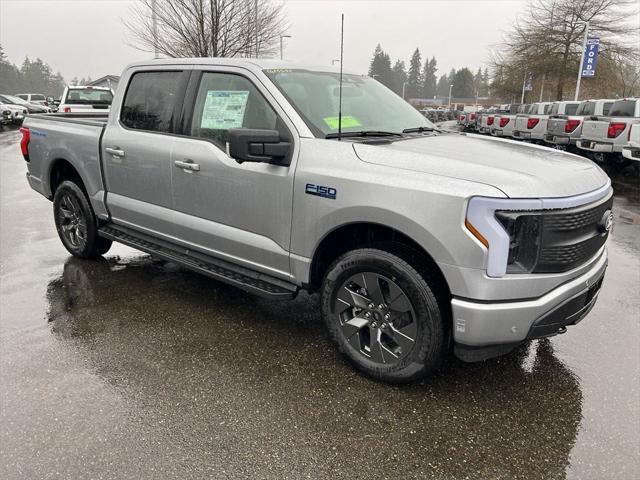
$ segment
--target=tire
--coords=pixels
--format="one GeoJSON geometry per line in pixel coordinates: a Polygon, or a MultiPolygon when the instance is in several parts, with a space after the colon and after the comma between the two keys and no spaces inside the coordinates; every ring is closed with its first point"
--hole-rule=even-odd
{"type": "Polygon", "coordinates": [[[111,246],[112,242],[97,235],[97,220],[85,193],[76,183],[67,180],[61,183],[55,192],[53,200],[54,219],[58,235],[64,246],[73,256],[84,259],[97,258],[106,253],[111,246]]]}
{"type": "Polygon", "coordinates": [[[337,259],[329,268],[322,285],[321,294],[322,313],[331,338],[339,350],[355,368],[372,378],[391,383],[408,383],[423,377],[438,368],[448,350],[448,329],[449,319],[445,319],[435,293],[440,291],[436,282],[421,274],[401,257],[383,250],[371,248],[364,248],[348,252],[337,259]]]}

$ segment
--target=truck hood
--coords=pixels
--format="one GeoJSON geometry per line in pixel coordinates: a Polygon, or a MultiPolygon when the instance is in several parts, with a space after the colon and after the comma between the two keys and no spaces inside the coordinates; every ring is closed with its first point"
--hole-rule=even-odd
{"type": "Polygon", "coordinates": [[[591,161],[585,158],[544,147],[507,140],[465,134],[444,134],[399,141],[384,145],[371,145],[354,143],[354,149],[358,157],[364,162],[470,181],[494,186],[512,198],[547,198],[571,196],[593,191],[605,185],[608,181],[607,175],[591,161]]]}

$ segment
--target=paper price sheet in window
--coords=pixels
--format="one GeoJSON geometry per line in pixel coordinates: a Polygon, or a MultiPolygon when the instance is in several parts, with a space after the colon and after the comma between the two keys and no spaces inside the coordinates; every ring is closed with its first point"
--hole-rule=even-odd
{"type": "Polygon", "coordinates": [[[248,99],[249,95],[249,91],[219,91],[208,91],[206,98],[201,120],[201,128],[215,130],[225,130],[242,127],[248,99]]]}

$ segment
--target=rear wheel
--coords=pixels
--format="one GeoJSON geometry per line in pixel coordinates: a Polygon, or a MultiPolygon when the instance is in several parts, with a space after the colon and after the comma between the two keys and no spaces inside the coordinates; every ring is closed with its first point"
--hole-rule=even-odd
{"type": "Polygon", "coordinates": [[[59,186],[54,195],[53,203],[55,224],[59,236],[66,249],[73,255],[80,258],[96,258],[107,252],[111,246],[111,241],[98,236],[96,218],[86,196],[81,188],[75,183],[71,181],[64,181],[59,186]]]}
{"type": "Polygon", "coordinates": [[[374,378],[388,382],[403,383],[415,380],[434,370],[447,352],[446,326],[430,280],[421,274],[400,257],[385,251],[376,249],[359,249],[344,254],[330,267],[323,284],[322,293],[322,304],[323,316],[333,340],[339,349],[356,368],[374,378]]]}

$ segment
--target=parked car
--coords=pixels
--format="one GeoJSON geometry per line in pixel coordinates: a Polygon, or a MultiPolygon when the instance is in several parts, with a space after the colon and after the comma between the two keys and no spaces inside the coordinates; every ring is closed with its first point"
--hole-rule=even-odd
{"type": "Polygon", "coordinates": [[[30,103],[23,99],[12,95],[0,94],[0,101],[7,104],[11,104],[21,106],[26,109],[28,114],[43,113],[51,113],[51,109],[42,105],[30,103]]]}
{"type": "Polygon", "coordinates": [[[613,103],[607,116],[596,116],[584,121],[581,137],[577,142],[578,148],[590,153],[595,160],[604,161],[608,159],[622,161],[622,149],[626,146],[631,126],[640,122],[640,99],[635,98],[619,99],[613,103]]]}
{"type": "Polygon", "coordinates": [[[493,125],[496,113],[507,113],[505,112],[500,112],[494,108],[490,108],[479,113],[476,120],[476,129],[478,133],[485,134],[489,134],[490,130],[493,125]]]}
{"type": "Polygon", "coordinates": [[[21,144],[31,187],[53,202],[54,222],[64,247],[79,258],[99,258],[117,241],[268,298],[292,298],[301,289],[320,292],[321,312],[333,341],[356,368],[377,379],[393,382],[409,382],[434,370],[450,350],[465,361],[476,361],[503,354],[528,340],[555,335],[581,320],[596,302],[607,264],[606,240],[612,225],[612,188],[608,176],[592,161],[546,148],[439,130],[405,101],[377,81],[356,73],[344,73],[342,132],[338,132],[340,74],[274,61],[232,58],[140,62],[127,67],[122,76],[108,117],[86,114],[31,115],[24,121],[21,144]]]}
{"type": "MultiPolygon", "coordinates": [[[[516,117],[512,133],[512,137],[520,140],[543,141],[548,117],[554,104],[550,102],[533,103],[527,111],[520,114],[516,117]]],[[[575,102],[577,108],[578,102],[575,102]]]]}
{"type": "Polygon", "coordinates": [[[0,97],[0,109],[3,113],[3,121],[6,121],[6,116],[8,116],[8,122],[5,123],[17,124],[18,125],[22,123],[24,119],[28,112],[26,108],[23,106],[7,103],[0,97]]]}
{"type": "Polygon", "coordinates": [[[3,125],[10,124],[11,122],[11,111],[2,107],[2,105],[0,105],[0,125],[5,126],[3,125]]]}
{"type": "Polygon", "coordinates": [[[108,87],[78,86],[68,86],[64,90],[58,110],[64,113],[77,113],[94,111],[99,110],[108,112],[113,98],[113,93],[108,87]]]}
{"type": "Polygon", "coordinates": [[[516,116],[520,113],[524,113],[530,106],[526,104],[511,104],[503,106],[506,112],[507,113],[495,114],[493,124],[490,130],[490,135],[498,137],[504,137],[511,138],[515,124],[516,116]]]}
{"type": "Polygon", "coordinates": [[[634,162],[636,168],[640,167],[640,124],[637,123],[632,125],[629,131],[627,144],[624,147],[622,153],[623,157],[634,162]]]}
{"type": "Polygon", "coordinates": [[[15,96],[24,100],[30,103],[35,104],[41,105],[46,107],[50,106],[48,104],[47,98],[44,94],[30,93],[22,93],[20,94],[16,94],[15,96]]]}
{"type": "Polygon", "coordinates": [[[545,135],[545,142],[557,148],[569,150],[573,152],[577,152],[576,142],[581,137],[583,122],[586,117],[607,115],[611,106],[615,100],[609,99],[598,99],[596,100],[586,100],[580,103],[580,104],[573,115],[569,110],[562,114],[552,114],[547,123],[547,132],[545,135]]]}

